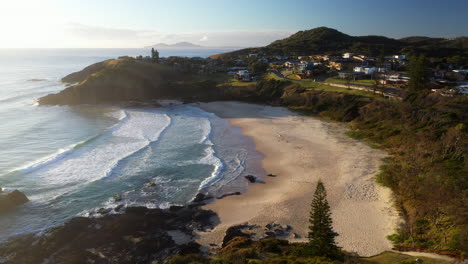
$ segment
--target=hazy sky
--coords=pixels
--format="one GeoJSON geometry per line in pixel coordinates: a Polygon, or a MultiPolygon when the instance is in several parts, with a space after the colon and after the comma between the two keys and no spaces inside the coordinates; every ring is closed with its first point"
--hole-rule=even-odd
{"type": "Polygon", "coordinates": [[[393,0],[389,1],[373,0],[268,0],[132,0],[0,0],[0,48],[96,48],[141,47],[161,42],[172,44],[176,42],[187,41],[207,46],[256,46],[265,45],[277,39],[284,38],[297,31],[323,26],[331,27],[351,35],[383,35],[396,38],[414,35],[449,37],[468,35],[468,0],[393,0]]]}

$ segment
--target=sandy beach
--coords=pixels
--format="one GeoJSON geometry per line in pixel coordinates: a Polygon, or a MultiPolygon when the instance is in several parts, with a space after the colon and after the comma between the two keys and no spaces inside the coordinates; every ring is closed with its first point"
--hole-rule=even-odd
{"type": "Polygon", "coordinates": [[[377,185],[373,179],[385,154],[382,150],[373,149],[364,143],[345,136],[345,126],[310,117],[301,116],[284,108],[232,102],[201,103],[200,107],[228,120],[233,125],[241,128],[243,134],[253,139],[256,150],[265,155],[261,163],[266,175],[257,175],[261,181],[250,185],[247,192],[238,196],[231,196],[212,202],[204,207],[218,213],[221,222],[212,231],[199,233],[198,242],[208,247],[212,244],[221,245],[226,229],[233,225],[247,223],[262,226],[271,223],[293,226],[292,232],[299,235],[296,239],[291,235],[287,238],[292,241],[307,241],[310,205],[317,180],[322,179],[328,192],[328,198],[332,211],[334,229],[339,235],[337,242],[344,250],[357,253],[362,256],[371,256],[390,249],[392,244],[385,237],[394,231],[398,222],[397,212],[392,207],[390,190],[377,185]],[[267,177],[268,172],[277,177],[267,177]]]}

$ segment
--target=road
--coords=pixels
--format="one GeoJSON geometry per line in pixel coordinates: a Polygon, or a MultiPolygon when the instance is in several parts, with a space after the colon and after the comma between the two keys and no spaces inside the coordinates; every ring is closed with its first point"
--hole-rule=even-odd
{"type": "MultiPolygon", "coordinates": [[[[281,72],[277,71],[271,71],[269,72],[274,74],[279,78],[281,78],[287,80],[302,82],[317,83],[326,85],[331,86],[350,89],[365,91],[369,92],[373,92],[375,86],[371,85],[364,85],[352,84],[348,86],[347,84],[333,83],[322,81],[318,81],[316,82],[311,80],[307,80],[293,79],[283,75],[281,72]]],[[[376,93],[381,94],[383,93],[385,96],[402,98],[404,92],[400,90],[392,87],[387,87],[383,88],[383,92],[381,87],[376,88],[376,93]]]]}

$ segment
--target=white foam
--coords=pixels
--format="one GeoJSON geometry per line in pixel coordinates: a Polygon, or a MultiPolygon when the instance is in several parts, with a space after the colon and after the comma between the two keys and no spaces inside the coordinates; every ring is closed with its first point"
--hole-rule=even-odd
{"type": "Polygon", "coordinates": [[[171,120],[169,116],[153,111],[143,111],[131,110],[121,115],[121,121],[91,142],[80,147],[68,149],[64,154],[55,155],[54,158],[48,160],[29,167],[25,172],[31,172],[29,176],[35,178],[35,183],[39,185],[50,186],[64,186],[58,190],[48,194],[44,194],[43,198],[56,196],[72,186],[73,189],[77,188],[83,184],[89,183],[109,176],[118,165],[120,161],[139,151],[153,142],[158,140],[162,132],[171,124],[171,120]]]}
{"type": "Polygon", "coordinates": [[[224,166],[222,162],[216,155],[216,153],[213,147],[213,144],[210,138],[212,134],[212,130],[211,123],[210,119],[206,118],[204,124],[208,128],[204,130],[205,134],[202,138],[200,142],[201,144],[205,144],[210,146],[205,150],[205,156],[198,163],[212,165],[214,169],[210,176],[203,180],[200,185],[198,191],[201,191],[218,180],[220,173],[224,166]]]}
{"type": "Polygon", "coordinates": [[[20,167],[14,169],[9,172],[20,171],[24,173],[28,173],[41,168],[48,165],[59,161],[68,155],[77,146],[84,143],[89,140],[91,139],[91,138],[84,141],[74,144],[72,144],[66,147],[60,149],[54,153],[47,156],[41,158],[33,162],[20,167]]]}

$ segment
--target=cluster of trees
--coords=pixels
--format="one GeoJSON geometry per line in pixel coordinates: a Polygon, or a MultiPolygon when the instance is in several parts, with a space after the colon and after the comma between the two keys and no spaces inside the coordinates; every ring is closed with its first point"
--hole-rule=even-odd
{"type": "Polygon", "coordinates": [[[158,63],[159,61],[159,52],[153,48],[151,50],[151,58],[153,63],[158,63]]]}

